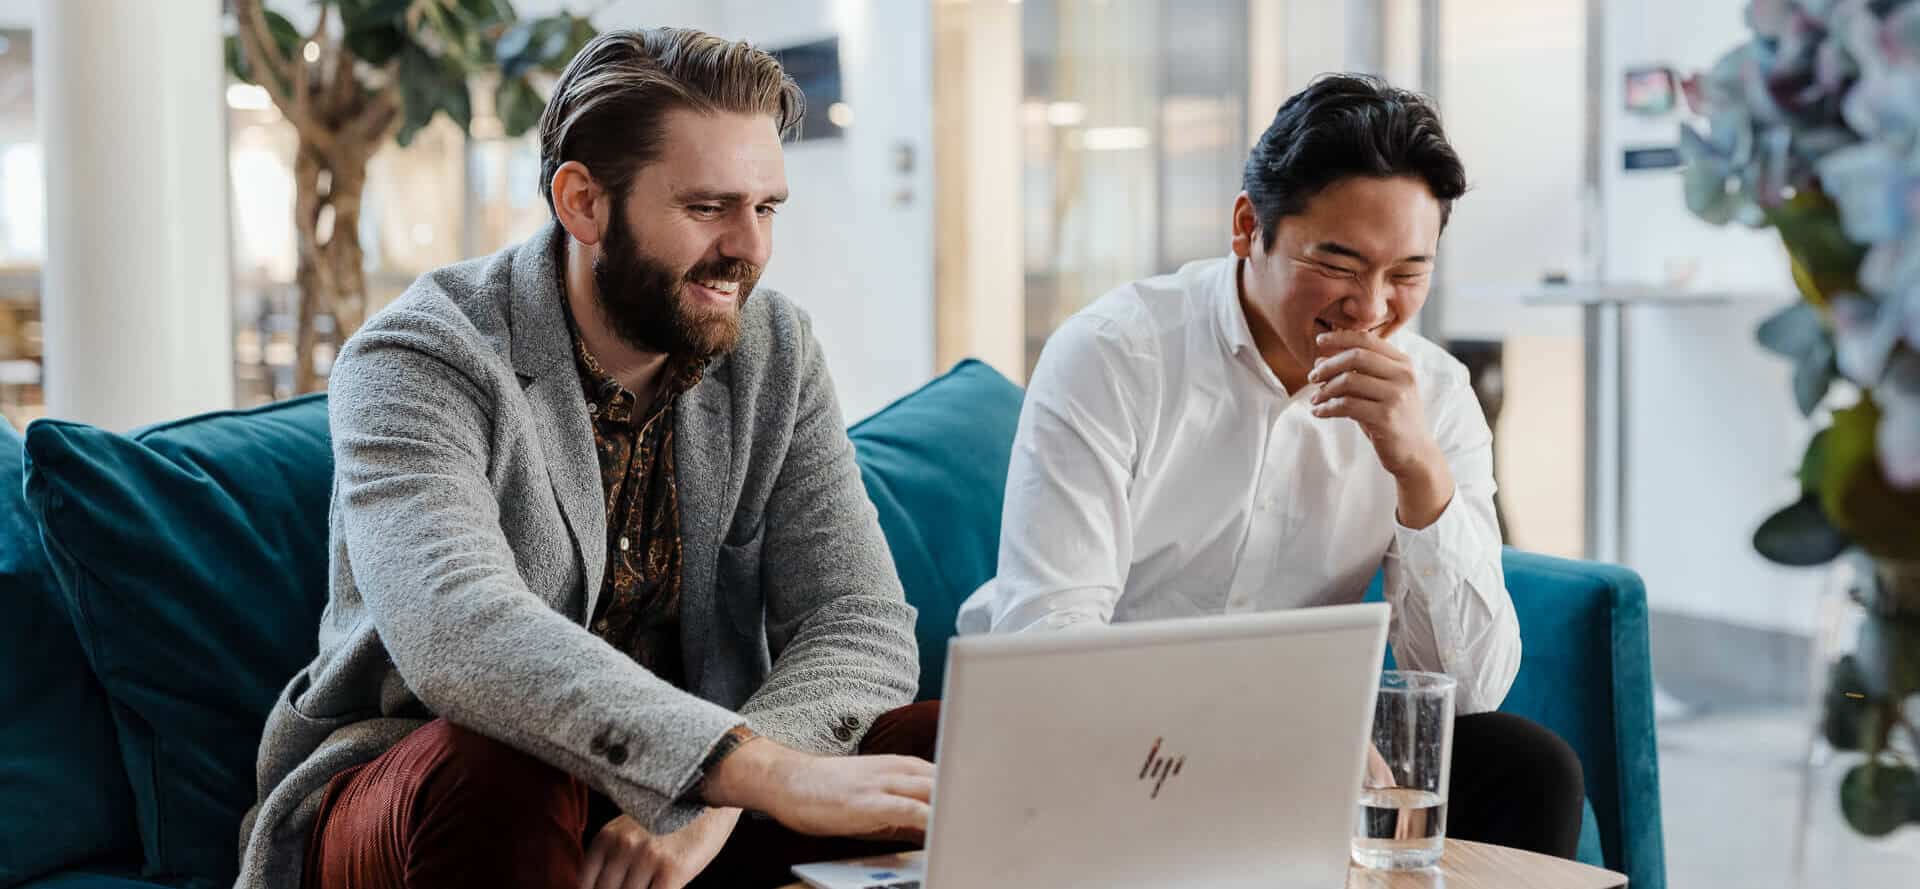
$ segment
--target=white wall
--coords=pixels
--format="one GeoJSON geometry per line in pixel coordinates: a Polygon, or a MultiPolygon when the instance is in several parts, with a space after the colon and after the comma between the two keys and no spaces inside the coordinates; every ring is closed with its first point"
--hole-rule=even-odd
{"type": "Polygon", "coordinates": [[[1796,493],[1790,478],[1810,429],[1791,404],[1788,366],[1755,346],[1752,331],[1761,319],[1793,298],[1784,254],[1773,233],[1714,228],[1694,219],[1684,208],[1677,173],[1623,173],[1618,159],[1624,146],[1674,144],[1676,120],[1631,118],[1620,111],[1619,71],[1642,63],[1671,63],[1684,70],[1702,69],[1746,36],[1740,0],[1616,0],[1607,7],[1607,84],[1605,124],[1606,275],[1613,281],[1660,282],[1694,264],[1693,287],[1757,292],[1761,300],[1708,308],[1634,310],[1627,325],[1629,386],[1625,559],[1646,578],[1651,607],[1779,630],[1809,632],[1822,572],[1778,568],[1752,553],[1749,536],[1762,519],[1796,493]]]}
{"type": "Polygon", "coordinates": [[[1522,305],[1520,295],[1551,271],[1577,275],[1583,263],[1580,199],[1584,145],[1585,0],[1454,0],[1441,4],[1439,103],[1448,134],[1467,172],[1471,190],[1457,204],[1440,248],[1441,335],[1503,340],[1505,404],[1497,427],[1497,473],[1512,545],[1571,558],[1585,554],[1583,374],[1579,309],[1522,305]]]}

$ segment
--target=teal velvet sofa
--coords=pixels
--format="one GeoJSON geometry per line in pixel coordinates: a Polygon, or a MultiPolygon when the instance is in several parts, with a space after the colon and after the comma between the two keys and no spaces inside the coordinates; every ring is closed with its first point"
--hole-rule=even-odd
{"type": "MultiPolygon", "coordinates": [[[[19,437],[0,421],[0,614],[0,848],[0,889],[124,889],[230,886],[236,870],[237,824],[254,797],[254,751],[267,710],[287,678],[311,657],[325,596],[326,516],[332,472],[323,395],[248,410],[208,414],[118,435],[77,423],[40,421],[19,437]]],[[[1628,874],[1635,889],[1664,889],[1664,873],[1644,590],[1631,571],[1508,550],[1505,566],[1526,646],[1521,673],[1503,708],[1538,720],[1568,739],[1584,763],[1590,802],[1581,857],[1628,874]]],[[[861,471],[918,618],[922,697],[937,695],[960,600],[994,571],[1002,491],[1022,390],[981,363],[965,363],[850,429],[861,471]]]]}

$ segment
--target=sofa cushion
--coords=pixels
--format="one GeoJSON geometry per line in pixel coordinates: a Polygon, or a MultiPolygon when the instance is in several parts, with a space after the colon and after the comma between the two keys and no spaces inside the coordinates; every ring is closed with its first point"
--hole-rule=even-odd
{"type": "Polygon", "coordinates": [[[124,436],[72,422],[37,421],[26,433],[26,494],[89,660],[111,702],[149,876],[191,876],[230,884],[236,875],[238,822],[255,799],[255,754],[265,717],[283,684],[316,652],[318,617],[325,602],[327,513],[332,470],[324,399],[312,396],[254,410],[203,415],[124,436]]]}
{"type": "Polygon", "coordinates": [[[21,439],[6,420],[0,417],[0,610],[7,618],[0,621],[0,889],[80,863],[117,860],[138,862],[140,846],[132,814],[131,795],[121,763],[105,692],[90,670],[44,555],[39,530],[23,499],[23,456],[21,439]]]}
{"type": "Polygon", "coordinates": [[[919,696],[922,700],[940,697],[946,664],[945,651],[962,601],[996,573],[1002,503],[1013,438],[1024,396],[1022,389],[979,360],[969,360],[850,428],[862,477],[876,510],[909,602],[919,610],[916,629],[921,665],[919,696]]]}

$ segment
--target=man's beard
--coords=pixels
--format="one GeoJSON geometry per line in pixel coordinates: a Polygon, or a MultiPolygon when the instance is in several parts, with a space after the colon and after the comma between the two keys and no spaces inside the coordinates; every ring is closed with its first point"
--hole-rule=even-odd
{"type": "Polygon", "coordinates": [[[709,358],[731,350],[738,339],[740,313],[759,276],[760,268],[738,258],[707,261],[681,272],[644,253],[637,244],[625,219],[615,212],[593,268],[597,307],[617,337],[636,349],[695,359],[709,358]],[[733,307],[695,306],[686,289],[693,281],[739,282],[733,307]]]}

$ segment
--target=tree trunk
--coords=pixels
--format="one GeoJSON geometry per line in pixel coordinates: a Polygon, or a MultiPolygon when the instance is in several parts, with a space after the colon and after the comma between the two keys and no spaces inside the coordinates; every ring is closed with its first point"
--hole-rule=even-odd
{"type": "Polygon", "coordinates": [[[331,269],[322,253],[319,224],[326,201],[322,193],[323,181],[330,173],[321,154],[303,139],[297,151],[295,161],[296,202],[295,211],[298,263],[296,275],[297,290],[296,327],[294,346],[294,394],[318,391],[317,376],[313,363],[314,346],[317,340],[315,317],[324,312],[330,312],[335,300],[331,269]]]}
{"type": "Polygon", "coordinates": [[[296,329],[294,347],[294,394],[316,392],[325,387],[316,363],[319,341],[318,319],[325,316],[332,321],[332,345],[336,348],[357,330],[365,316],[367,301],[363,252],[358,233],[366,171],[365,152],[348,152],[353,157],[345,162],[332,162],[303,140],[295,161],[296,201],[295,212],[298,248],[296,329]],[[330,224],[322,225],[329,209],[331,213],[330,224]]]}
{"type": "Polygon", "coordinates": [[[356,164],[336,166],[332,201],[335,211],[332,239],[327,247],[332,258],[336,294],[333,313],[335,345],[343,344],[363,323],[367,313],[369,296],[366,284],[364,255],[359,236],[362,200],[366,179],[365,161],[356,164]]]}

